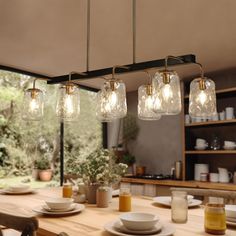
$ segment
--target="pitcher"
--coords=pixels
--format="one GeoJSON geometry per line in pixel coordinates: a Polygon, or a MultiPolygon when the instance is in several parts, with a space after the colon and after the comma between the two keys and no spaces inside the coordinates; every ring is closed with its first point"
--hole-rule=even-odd
{"type": "Polygon", "coordinates": [[[218,168],[219,174],[219,182],[226,183],[228,183],[233,176],[234,175],[225,168],[218,168]]]}

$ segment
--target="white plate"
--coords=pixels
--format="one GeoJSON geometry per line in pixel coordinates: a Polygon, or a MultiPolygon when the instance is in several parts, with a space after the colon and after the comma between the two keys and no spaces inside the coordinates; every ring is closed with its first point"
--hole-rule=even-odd
{"type": "Polygon", "coordinates": [[[193,147],[197,150],[204,150],[208,147],[207,146],[201,147],[197,146],[193,147]]]}
{"type": "Polygon", "coordinates": [[[51,212],[46,210],[42,208],[42,205],[38,206],[33,209],[32,210],[37,213],[42,214],[55,216],[64,215],[69,215],[80,212],[85,208],[83,204],[76,204],[75,208],[73,210],[67,211],[61,212],[63,211],[57,212],[51,212]]]}
{"type": "Polygon", "coordinates": [[[160,232],[162,228],[162,224],[159,222],[158,221],[156,225],[155,225],[153,229],[149,230],[130,230],[125,227],[120,220],[117,220],[114,224],[115,229],[116,229],[124,233],[141,235],[154,234],[160,232]]]}
{"type": "Polygon", "coordinates": [[[46,205],[43,205],[42,208],[47,211],[50,212],[65,212],[74,210],[76,206],[76,204],[71,204],[72,205],[68,208],[66,209],[52,209],[46,205]]]}
{"type": "MultiPolygon", "coordinates": [[[[158,197],[155,197],[153,198],[154,202],[165,206],[171,207],[171,197],[169,196],[162,196],[158,197]]],[[[189,208],[198,206],[203,203],[201,202],[203,201],[195,199],[191,199],[191,200],[192,201],[188,202],[188,206],[189,208]]]]}
{"type": "Polygon", "coordinates": [[[36,190],[30,189],[23,191],[12,191],[8,189],[2,189],[0,193],[12,195],[16,195],[27,194],[34,193],[35,191],[36,190]]]}
{"type": "MultiPolygon", "coordinates": [[[[135,236],[134,234],[130,234],[121,232],[121,230],[119,230],[113,225],[118,221],[117,220],[109,222],[104,225],[104,229],[110,233],[115,234],[113,235],[124,236],[135,236]]],[[[164,223],[160,232],[155,234],[152,234],[152,236],[169,236],[175,233],[175,228],[172,224],[166,223],[164,223]]]]}

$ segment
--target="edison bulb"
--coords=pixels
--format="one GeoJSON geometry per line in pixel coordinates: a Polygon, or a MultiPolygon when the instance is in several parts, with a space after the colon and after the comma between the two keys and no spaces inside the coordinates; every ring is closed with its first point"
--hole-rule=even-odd
{"type": "Polygon", "coordinates": [[[114,91],[112,91],[109,97],[109,102],[112,108],[113,107],[117,105],[118,98],[117,97],[117,93],[114,91]]]}
{"type": "Polygon", "coordinates": [[[159,96],[155,96],[155,98],[153,100],[153,111],[156,112],[160,112],[162,108],[161,99],[160,100],[159,96]]]}
{"type": "Polygon", "coordinates": [[[66,95],[65,102],[65,110],[67,114],[73,114],[74,110],[72,99],[70,95],[66,95]]]}
{"type": "Polygon", "coordinates": [[[29,105],[30,111],[31,112],[35,112],[39,107],[39,106],[35,98],[31,98],[33,99],[31,100],[29,105]]]}
{"type": "Polygon", "coordinates": [[[153,100],[153,99],[151,95],[148,95],[145,100],[145,106],[147,110],[152,110],[153,108],[153,103],[154,105],[153,100]]]}
{"type": "Polygon", "coordinates": [[[207,96],[204,90],[203,90],[199,93],[198,98],[198,99],[203,106],[205,104],[207,100],[207,96]]]}
{"type": "Polygon", "coordinates": [[[163,97],[166,101],[172,98],[173,96],[173,92],[171,87],[170,84],[165,84],[162,89],[163,97]]]}

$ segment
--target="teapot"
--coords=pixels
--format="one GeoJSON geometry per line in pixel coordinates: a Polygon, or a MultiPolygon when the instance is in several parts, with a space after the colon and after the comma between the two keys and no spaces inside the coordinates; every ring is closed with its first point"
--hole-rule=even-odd
{"type": "Polygon", "coordinates": [[[219,182],[224,183],[228,183],[233,176],[234,175],[225,168],[218,168],[219,174],[219,182]]]}

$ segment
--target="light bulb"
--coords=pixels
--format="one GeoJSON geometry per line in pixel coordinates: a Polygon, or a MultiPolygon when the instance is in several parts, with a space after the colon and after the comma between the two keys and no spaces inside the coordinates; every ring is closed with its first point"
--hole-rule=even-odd
{"type": "Polygon", "coordinates": [[[207,100],[207,96],[204,90],[200,90],[202,91],[199,93],[197,100],[198,99],[202,106],[203,105],[205,104],[207,100]]]}
{"type": "Polygon", "coordinates": [[[110,105],[112,108],[116,106],[117,104],[118,98],[117,97],[117,93],[114,91],[112,91],[109,97],[109,101],[110,105]]]}
{"type": "Polygon", "coordinates": [[[165,84],[162,89],[163,97],[166,101],[170,99],[172,99],[173,95],[173,92],[171,87],[170,84],[165,84]]]}
{"type": "Polygon", "coordinates": [[[151,95],[148,95],[146,99],[145,100],[145,108],[148,110],[152,110],[153,108],[153,103],[154,105],[153,100],[153,99],[151,95]]]}
{"type": "Polygon", "coordinates": [[[161,111],[162,107],[161,101],[159,97],[160,96],[155,96],[155,98],[153,100],[153,110],[154,112],[158,112],[161,111]]]}
{"type": "Polygon", "coordinates": [[[70,115],[71,113],[72,115],[74,111],[72,99],[70,95],[66,95],[65,100],[65,107],[66,113],[70,115]]]}
{"type": "Polygon", "coordinates": [[[29,105],[30,111],[32,113],[36,111],[39,107],[39,106],[35,98],[32,98],[29,105]]]}

